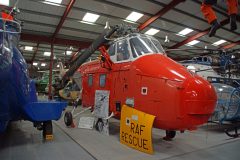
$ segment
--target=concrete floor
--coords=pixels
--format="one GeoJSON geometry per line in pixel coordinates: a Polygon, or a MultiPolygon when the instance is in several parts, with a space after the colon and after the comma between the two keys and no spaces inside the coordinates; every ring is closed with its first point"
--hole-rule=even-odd
{"type": "MultiPolygon", "coordinates": [[[[54,140],[49,142],[42,141],[41,133],[34,128],[30,122],[16,122],[11,125],[6,133],[0,136],[0,160],[51,160],[76,160],[74,159],[89,160],[95,159],[102,160],[121,160],[125,159],[138,160],[160,160],[164,159],[173,160],[181,159],[188,160],[192,159],[196,160],[200,159],[223,160],[227,159],[236,160],[240,160],[240,154],[239,150],[240,146],[240,138],[235,139],[231,139],[222,132],[222,128],[215,124],[201,127],[196,131],[182,133],[177,133],[176,138],[172,141],[165,141],[161,139],[164,135],[164,131],[157,129],[153,129],[153,138],[154,154],[150,155],[134,150],[124,145],[119,142],[119,121],[111,118],[110,125],[110,136],[103,135],[94,130],[81,129],[75,128],[66,128],[62,119],[57,122],[54,122],[54,140]]],[[[74,120],[77,125],[79,117],[74,120]]],[[[90,115],[90,113],[85,113],[85,115],[90,115]]]]}
{"type": "MultiPolygon", "coordinates": [[[[62,119],[55,123],[67,134],[73,138],[76,142],[80,144],[97,159],[102,160],[121,160],[125,159],[138,160],[155,160],[168,159],[173,160],[177,159],[192,160],[204,159],[219,160],[223,159],[240,160],[240,153],[238,150],[240,147],[240,138],[232,139],[227,136],[223,132],[223,127],[215,124],[209,124],[201,127],[196,131],[187,131],[182,134],[178,132],[176,138],[172,141],[165,141],[162,139],[165,135],[165,131],[157,129],[152,130],[154,153],[153,155],[149,155],[132,149],[124,145],[119,142],[119,121],[115,119],[110,119],[110,136],[103,135],[94,130],[90,130],[74,128],[69,128],[65,127],[62,119]]],[[[75,120],[76,127],[77,126],[79,118],[78,116],[75,120]]],[[[84,115],[88,116],[92,114],[86,112],[84,115]]]]}
{"type": "Polygon", "coordinates": [[[32,127],[32,124],[29,122],[25,122],[15,122],[11,124],[11,125],[5,134],[0,135],[0,160],[77,160],[81,159],[86,160],[93,160],[95,159],[78,144],[74,142],[71,138],[62,131],[54,124],[54,141],[47,142],[43,141],[41,132],[32,127]]]}

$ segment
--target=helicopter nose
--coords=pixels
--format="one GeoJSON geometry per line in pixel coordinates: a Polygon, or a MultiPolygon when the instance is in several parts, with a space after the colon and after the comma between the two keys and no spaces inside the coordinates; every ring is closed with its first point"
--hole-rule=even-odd
{"type": "Polygon", "coordinates": [[[213,112],[216,105],[217,97],[213,86],[205,80],[200,77],[196,77],[192,79],[187,83],[187,84],[184,101],[186,111],[189,117],[191,118],[190,123],[192,122],[192,123],[196,125],[204,123],[207,121],[213,112]]]}

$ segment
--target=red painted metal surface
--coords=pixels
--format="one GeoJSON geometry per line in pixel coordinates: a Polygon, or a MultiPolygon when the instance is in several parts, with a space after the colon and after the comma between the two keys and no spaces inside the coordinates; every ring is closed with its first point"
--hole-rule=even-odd
{"type": "Polygon", "coordinates": [[[76,56],[81,49],[80,47],[76,52],[72,54],[71,58],[69,59],[68,63],[71,63],[73,59],[74,60],[76,57],[76,56]]]}
{"type": "Polygon", "coordinates": [[[207,122],[207,121],[214,110],[217,98],[213,87],[207,81],[200,77],[189,72],[187,69],[166,56],[159,54],[151,54],[140,57],[132,62],[114,63],[112,64],[111,69],[103,65],[104,62],[98,60],[86,63],[78,69],[82,76],[82,103],[84,107],[94,106],[95,90],[110,90],[110,112],[114,112],[117,117],[119,117],[120,113],[116,108],[116,103],[126,104],[126,99],[130,98],[134,99],[134,108],[139,110],[157,116],[154,122],[154,126],[161,129],[170,130],[183,130],[190,129],[188,130],[196,129],[197,126],[207,122]],[[104,87],[100,87],[100,75],[106,74],[106,83],[104,87]],[[88,84],[89,76],[93,77],[93,83],[91,86],[88,84]]]}
{"type": "Polygon", "coordinates": [[[53,64],[54,52],[54,48],[52,47],[54,47],[52,43],[51,46],[51,51],[50,60],[49,75],[49,79],[48,94],[48,98],[50,101],[53,97],[51,96],[53,95],[52,92],[52,74],[53,64]]]}
{"type": "MultiPolygon", "coordinates": [[[[61,45],[66,46],[70,46],[77,47],[83,49],[81,48],[86,48],[92,43],[90,42],[86,42],[74,40],[65,39],[61,38],[55,38],[55,40],[53,44],[61,45]]],[[[32,42],[50,44],[52,43],[51,38],[51,37],[39,35],[28,34],[26,33],[22,33],[21,36],[21,40],[24,41],[28,41],[32,42]]]]}
{"type": "Polygon", "coordinates": [[[173,8],[180,3],[186,0],[172,0],[172,1],[157,13],[152,17],[150,18],[138,27],[138,28],[140,31],[147,27],[148,26],[156,20],[162,16],[173,8]]]}
{"type": "Polygon", "coordinates": [[[222,49],[229,49],[237,45],[240,45],[240,40],[235,42],[222,47],[222,49]]]}
{"type": "MultiPolygon", "coordinates": [[[[188,43],[201,37],[207,34],[208,34],[208,33],[210,29],[209,27],[208,29],[207,29],[192,36],[187,38],[187,39],[174,45],[168,49],[175,49],[180,47],[188,43]]],[[[223,26],[229,23],[229,19],[226,19],[220,22],[221,26],[223,26]]]]}
{"type": "Polygon", "coordinates": [[[70,0],[70,1],[67,7],[66,8],[66,9],[58,25],[57,26],[57,27],[52,37],[52,42],[54,42],[56,37],[60,30],[65,20],[72,8],[76,0],[70,0]]]}
{"type": "Polygon", "coordinates": [[[13,16],[10,15],[4,12],[1,12],[1,18],[5,20],[13,20],[13,16]]]}

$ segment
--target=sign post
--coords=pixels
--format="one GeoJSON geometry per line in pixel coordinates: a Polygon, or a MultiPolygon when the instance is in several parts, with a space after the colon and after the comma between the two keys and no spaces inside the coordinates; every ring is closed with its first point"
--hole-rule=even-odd
{"type": "Polygon", "coordinates": [[[121,143],[138,150],[149,154],[153,154],[152,139],[152,127],[155,116],[139,111],[131,107],[124,105],[123,104],[121,112],[120,133],[120,141],[121,143]]]}

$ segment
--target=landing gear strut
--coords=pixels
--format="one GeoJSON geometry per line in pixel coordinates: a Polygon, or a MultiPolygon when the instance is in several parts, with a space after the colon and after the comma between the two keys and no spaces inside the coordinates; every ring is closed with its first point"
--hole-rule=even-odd
{"type": "Polygon", "coordinates": [[[170,130],[166,130],[166,135],[163,139],[167,141],[171,141],[176,135],[176,131],[170,130]]]}
{"type": "Polygon", "coordinates": [[[42,133],[44,140],[52,140],[53,138],[53,132],[52,121],[45,121],[47,122],[43,122],[42,129],[42,133]]]}

